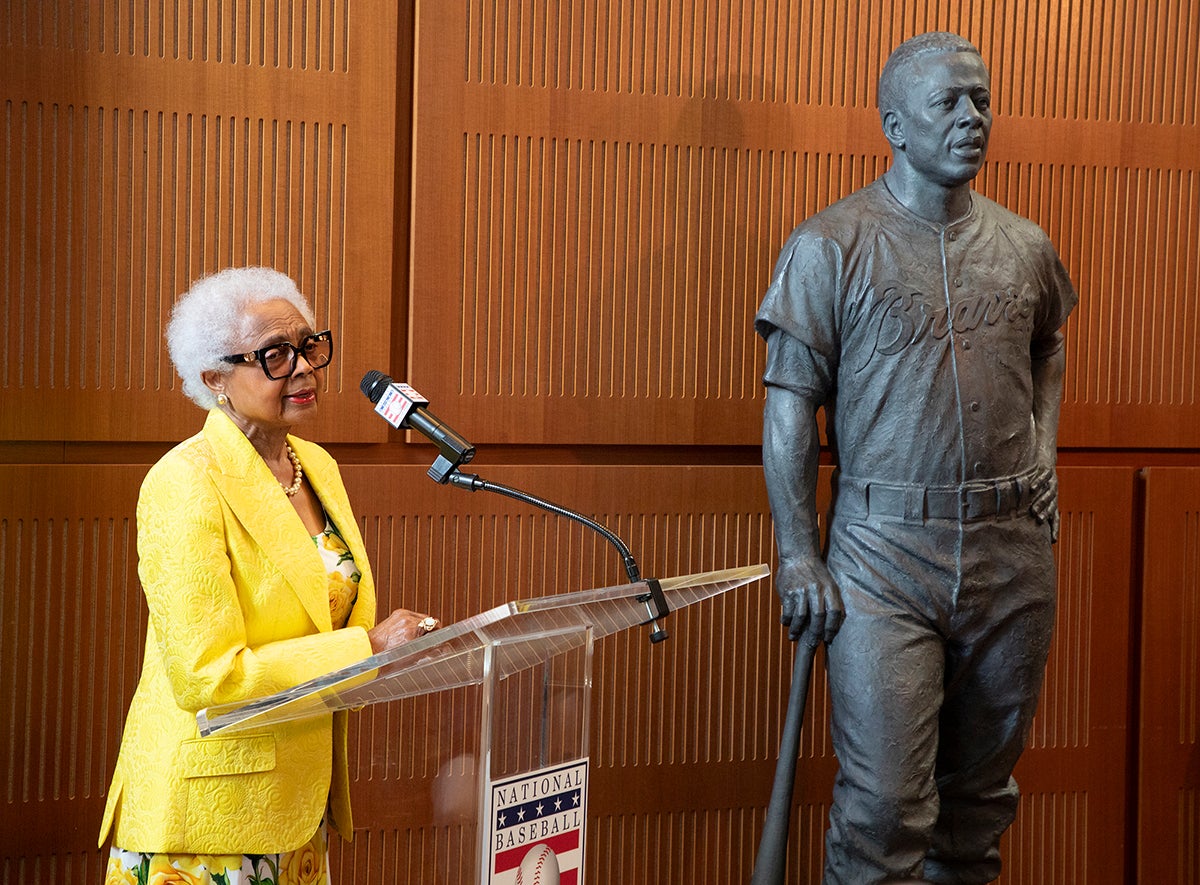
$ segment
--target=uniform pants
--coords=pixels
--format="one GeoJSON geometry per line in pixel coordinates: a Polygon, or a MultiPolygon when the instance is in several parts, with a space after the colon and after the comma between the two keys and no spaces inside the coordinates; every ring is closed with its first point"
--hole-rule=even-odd
{"type": "Polygon", "coordinates": [[[826,885],[914,882],[987,883],[999,877],[999,839],[1014,817],[1019,794],[1011,773],[1022,751],[1037,704],[1053,626],[1055,585],[1049,528],[1024,515],[983,519],[974,522],[833,516],[828,561],[846,607],[846,620],[827,650],[832,706],[832,740],[839,764],[827,837],[826,885]]]}

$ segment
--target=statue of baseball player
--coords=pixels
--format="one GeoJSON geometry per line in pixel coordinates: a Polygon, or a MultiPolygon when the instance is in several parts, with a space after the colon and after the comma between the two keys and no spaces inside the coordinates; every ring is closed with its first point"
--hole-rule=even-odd
{"type": "Polygon", "coordinates": [[[803,222],[787,240],[755,322],[768,344],[763,458],[780,559],[776,582],[790,638],[827,645],[833,743],[839,762],[827,839],[825,882],[858,885],[887,882],[986,883],[1000,875],[999,840],[1015,816],[1019,793],[1011,773],[1023,749],[1042,683],[1056,603],[1052,545],[1058,533],[1056,441],[1064,366],[1062,326],[1076,303],[1076,292],[1044,231],[970,189],[984,162],[992,120],[989,73],[977,48],[956,34],[928,33],[902,43],[885,64],[877,90],[882,126],[894,159],[885,175],[803,222]],[[825,556],[820,549],[814,500],[819,448],[816,411],[823,407],[836,469],[825,556]]]}

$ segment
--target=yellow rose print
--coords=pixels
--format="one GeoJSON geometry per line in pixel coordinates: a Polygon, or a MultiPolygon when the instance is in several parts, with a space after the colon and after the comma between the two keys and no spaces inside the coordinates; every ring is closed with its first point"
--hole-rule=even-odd
{"type": "Polygon", "coordinates": [[[331,587],[331,591],[335,588],[347,588],[352,584],[357,584],[356,576],[348,576],[340,572],[332,572],[328,574],[331,587]]]}
{"type": "Polygon", "coordinates": [[[242,864],[242,855],[236,855],[219,856],[213,855],[200,855],[197,859],[207,871],[210,876],[227,875],[232,871],[240,871],[242,864]]]}
{"type": "Polygon", "coordinates": [[[121,861],[119,857],[110,857],[108,864],[104,881],[104,885],[138,885],[135,870],[126,869],[121,861]]]}
{"type": "Polygon", "coordinates": [[[340,554],[348,552],[348,548],[339,536],[329,532],[324,533],[324,546],[329,550],[340,554]]]}
{"type": "Polygon", "coordinates": [[[156,855],[150,863],[148,885],[204,885],[206,878],[203,868],[196,858],[184,859],[183,864],[184,868],[173,865],[168,857],[164,855],[156,855]]]}
{"type": "Polygon", "coordinates": [[[323,848],[318,842],[323,841],[319,832],[315,837],[302,847],[290,853],[284,867],[280,871],[279,885],[324,885],[326,878],[323,848]]]}
{"type": "Polygon", "coordinates": [[[338,571],[329,573],[328,594],[332,622],[336,627],[344,624],[357,597],[358,575],[348,577],[338,571]]]}

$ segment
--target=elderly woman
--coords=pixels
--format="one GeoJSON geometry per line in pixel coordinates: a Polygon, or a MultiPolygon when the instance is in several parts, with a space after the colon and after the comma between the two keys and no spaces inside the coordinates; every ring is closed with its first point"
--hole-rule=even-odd
{"type": "Polygon", "coordinates": [[[141,488],[137,512],[139,574],[150,612],[143,670],[131,705],[100,834],[100,845],[113,833],[107,882],[170,881],[236,883],[326,882],[325,821],[350,838],[345,713],[229,737],[199,738],[194,714],[203,707],[269,694],[380,652],[437,626],[428,616],[399,608],[375,625],[375,590],[360,534],[335,462],[322,448],[290,435],[292,428],[316,414],[321,372],[333,360],[333,334],[316,328],[309,305],[288,276],[266,268],[237,268],[201,279],[176,303],[167,331],[168,348],[187,395],[208,414],[202,431],[169,452],[150,470],[141,488]]]}

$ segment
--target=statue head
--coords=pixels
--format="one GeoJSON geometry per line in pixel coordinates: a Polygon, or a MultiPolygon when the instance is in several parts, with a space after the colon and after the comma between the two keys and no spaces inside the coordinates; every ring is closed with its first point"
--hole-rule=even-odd
{"type": "Polygon", "coordinates": [[[906,40],[889,56],[879,79],[878,100],[884,134],[892,146],[894,165],[922,180],[953,188],[972,180],[982,166],[992,123],[990,77],[978,49],[966,39],[948,32],[929,32],[906,40]]]}
{"type": "Polygon", "coordinates": [[[890,110],[895,110],[906,94],[912,78],[911,64],[915,59],[933,54],[954,53],[970,53],[983,59],[978,48],[968,40],[952,32],[926,32],[910,38],[896,47],[888,58],[880,74],[877,92],[877,103],[882,117],[890,110]]]}

